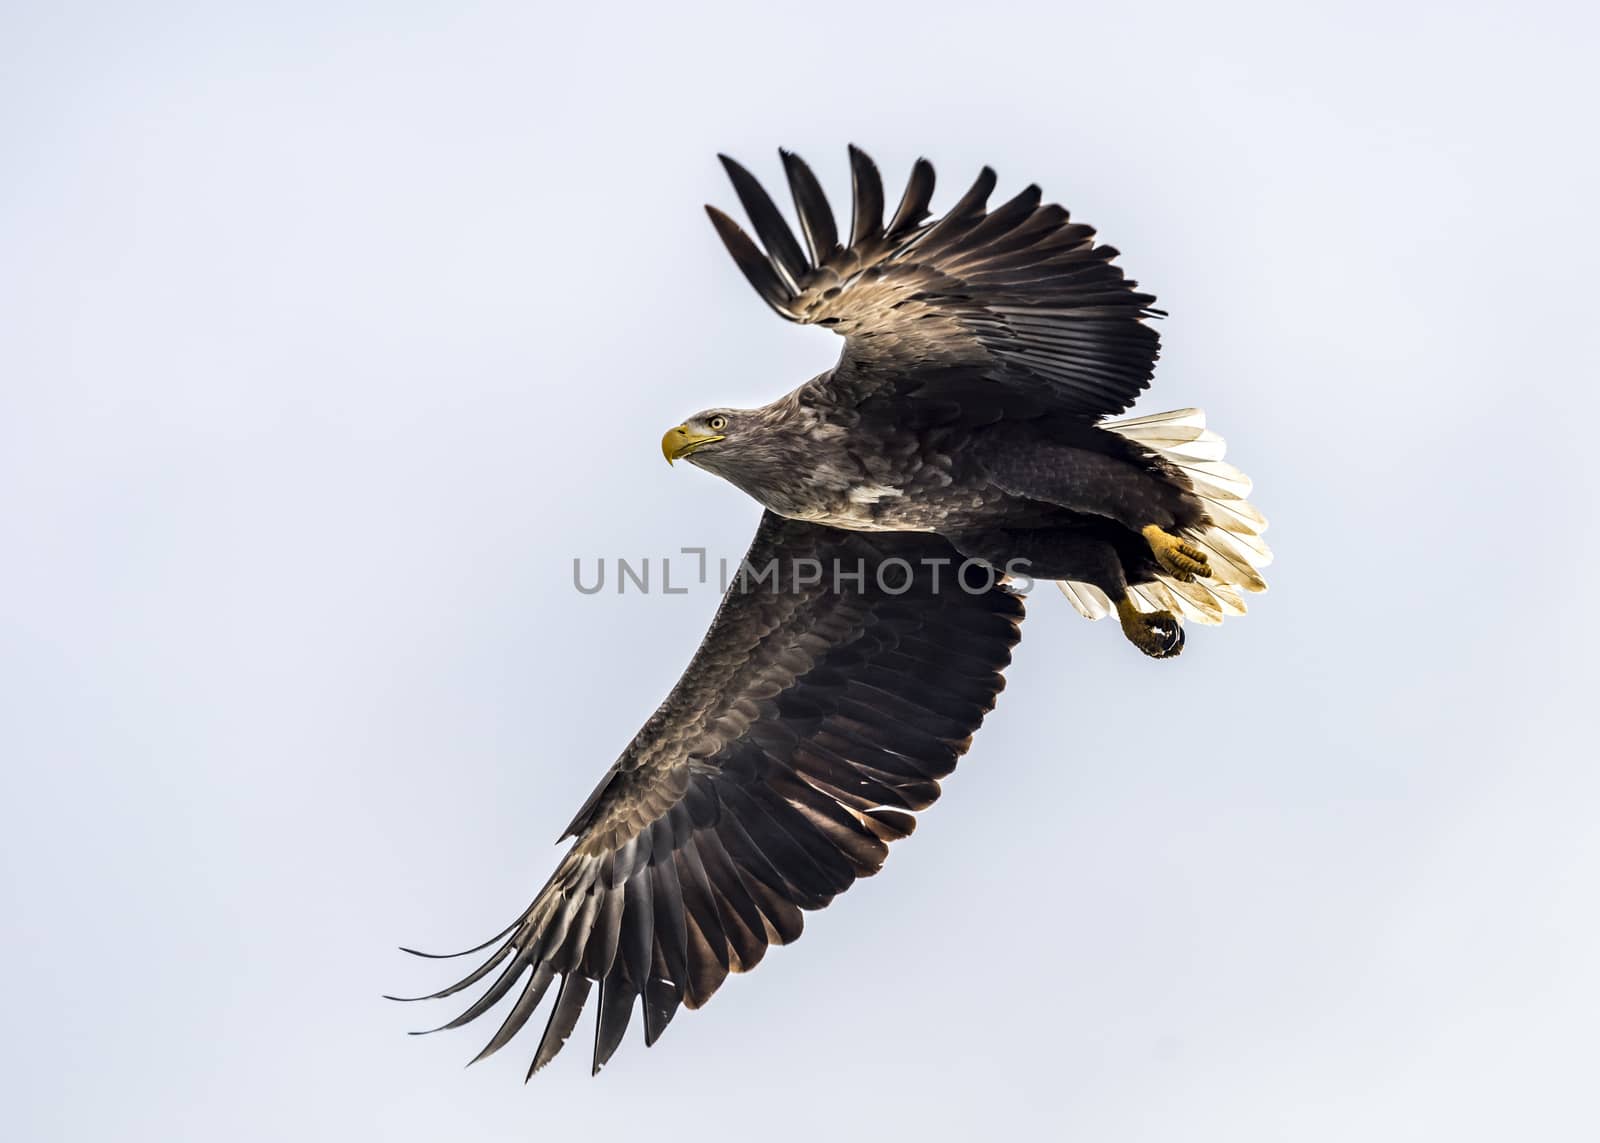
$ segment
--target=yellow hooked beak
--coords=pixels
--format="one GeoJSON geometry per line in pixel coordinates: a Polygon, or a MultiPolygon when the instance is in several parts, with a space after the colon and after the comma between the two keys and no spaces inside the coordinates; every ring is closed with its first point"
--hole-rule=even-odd
{"type": "Polygon", "coordinates": [[[665,432],[661,442],[662,452],[669,464],[689,454],[704,445],[725,439],[724,435],[708,434],[697,434],[686,425],[681,424],[665,432]]]}

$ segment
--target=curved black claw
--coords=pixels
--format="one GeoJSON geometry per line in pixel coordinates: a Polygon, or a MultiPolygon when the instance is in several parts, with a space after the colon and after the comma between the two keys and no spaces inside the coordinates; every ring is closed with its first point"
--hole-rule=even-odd
{"type": "Polygon", "coordinates": [[[1158,659],[1175,657],[1181,652],[1185,640],[1184,629],[1174,614],[1168,611],[1139,612],[1128,609],[1118,609],[1123,631],[1128,639],[1146,655],[1158,659]]]}
{"type": "Polygon", "coordinates": [[[1170,612],[1163,611],[1149,616],[1152,621],[1149,629],[1163,640],[1160,653],[1154,657],[1161,658],[1174,657],[1180,653],[1184,645],[1185,637],[1184,628],[1170,612]]]}

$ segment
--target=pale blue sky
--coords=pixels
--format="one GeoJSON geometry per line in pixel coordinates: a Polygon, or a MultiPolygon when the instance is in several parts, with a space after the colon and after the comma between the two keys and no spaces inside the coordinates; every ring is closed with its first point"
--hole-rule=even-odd
{"type": "Polygon", "coordinates": [[[1593,763],[1595,292],[1594,15],[1574,5],[1370,5],[1303,13],[1278,4],[963,5],[539,11],[528,5],[146,4],[0,8],[0,925],[9,1032],[0,1047],[12,1138],[477,1140],[863,1136],[889,1125],[935,1140],[991,1130],[1108,1141],[1593,1140],[1600,980],[1600,778],[1593,763]],[[921,152],[939,167],[942,205],[987,161],[1007,194],[1032,180],[1100,230],[1172,314],[1149,410],[1203,404],[1274,522],[1272,590],[1242,622],[1193,631],[1180,661],[1155,664],[1039,592],[1001,706],[938,805],[887,865],[647,1052],[635,1033],[597,1082],[578,1048],[523,1088],[529,1042],[463,1073],[491,1026],[419,1040],[402,1035],[455,1014],[378,999],[443,984],[449,970],[393,951],[471,945],[521,910],[560,852],[549,843],[684,665],[715,597],[578,595],[571,558],[744,548],[758,508],[706,474],[661,463],[659,432],[693,409],[762,402],[831,363],[835,340],[773,319],[726,259],[699,206],[734,203],[713,155],[726,149],[773,178],[777,145],[798,148],[842,195],[850,140],[874,153],[892,183],[921,152]]]}

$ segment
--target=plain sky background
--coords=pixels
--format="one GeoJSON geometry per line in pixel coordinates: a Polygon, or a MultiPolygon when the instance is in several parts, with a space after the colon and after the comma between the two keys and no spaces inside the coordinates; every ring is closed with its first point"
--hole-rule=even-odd
{"type": "Polygon", "coordinates": [[[386,1140],[968,1138],[981,1131],[1100,1141],[1592,1140],[1600,1136],[1600,788],[1593,739],[1596,180],[1592,9],[1575,4],[1236,4],[785,6],[12,4],[0,8],[0,953],[6,987],[5,1135],[16,1140],[386,1140]],[[443,985],[457,969],[394,951],[472,945],[518,913],[559,855],[552,839],[681,670],[716,604],[714,594],[580,597],[571,586],[572,557],[660,556],[688,543],[739,556],[759,509],[706,474],[661,463],[660,431],[705,405],[761,403],[832,363],[836,340],[774,319],[729,262],[699,208],[735,204],[713,155],[727,149],[774,181],[778,144],[799,149],[840,197],[854,140],[897,186],[918,153],[936,162],[944,206],[989,162],[1007,196],[1031,180],[1095,225],[1171,314],[1149,410],[1203,404],[1273,522],[1272,591],[1224,629],[1193,628],[1182,659],[1156,664],[1041,591],[999,707],[939,804],[888,863],[647,1053],[637,1030],[598,1081],[587,1077],[588,1015],[572,1050],[523,1088],[533,1037],[463,1072],[494,1024],[412,1040],[457,1010],[379,1000],[443,985]]]}

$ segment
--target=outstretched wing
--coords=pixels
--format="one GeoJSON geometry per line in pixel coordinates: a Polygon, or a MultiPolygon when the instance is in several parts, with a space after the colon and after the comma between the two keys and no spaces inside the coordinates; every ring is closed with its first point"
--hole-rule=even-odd
{"type": "Polygon", "coordinates": [[[993,211],[986,209],[996,176],[988,167],[948,214],[928,224],[934,168],[919,158],[898,208],[885,226],[883,185],[873,161],[852,145],[853,217],[847,246],[842,244],[830,207],[810,169],[797,155],[781,152],[805,242],[805,251],[760,183],[732,158],[721,157],[764,251],[728,216],[710,205],[706,208],[725,245],[756,291],[782,316],[797,322],[829,326],[848,339],[840,363],[823,383],[856,404],[878,395],[900,395],[1072,415],[1091,420],[1122,411],[1148,386],[1158,354],[1159,335],[1142,320],[1159,313],[1112,262],[1118,251],[1094,242],[1095,232],[1055,204],[1041,205],[1041,191],[1033,185],[993,211]]]}
{"type": "Polygon", "coordinates": [[[890,842],[912,832],[914,812],[931,804],[1000,690],[1024,610],[1018,597],[971,568],[965,584],[955,575],[962,558],[944,540],[932,535],[846,532],[766,514],[737,578],[686,672],[575,817],[566,834],[577,839],[547,884],[479,969],[433,997],[450,996],[497,972],[486,992],[446,1028],[464,1025],[510,994],[516,1000],[479,1059],[501,1048],[525,1025],[554,983],[558,993],[528,1074],[545,1065],[563,1047],[596,983],[600,994],[592,1066],[597,1072],[619,1045],[637,1002],[642,1002],[646,1044],[653,1043],[681,1005],[704,1005],[730,972],[748,971],[770,946],[798,938],[804,910],[821,909],[855,880],[879,870],[890,842]]]}

